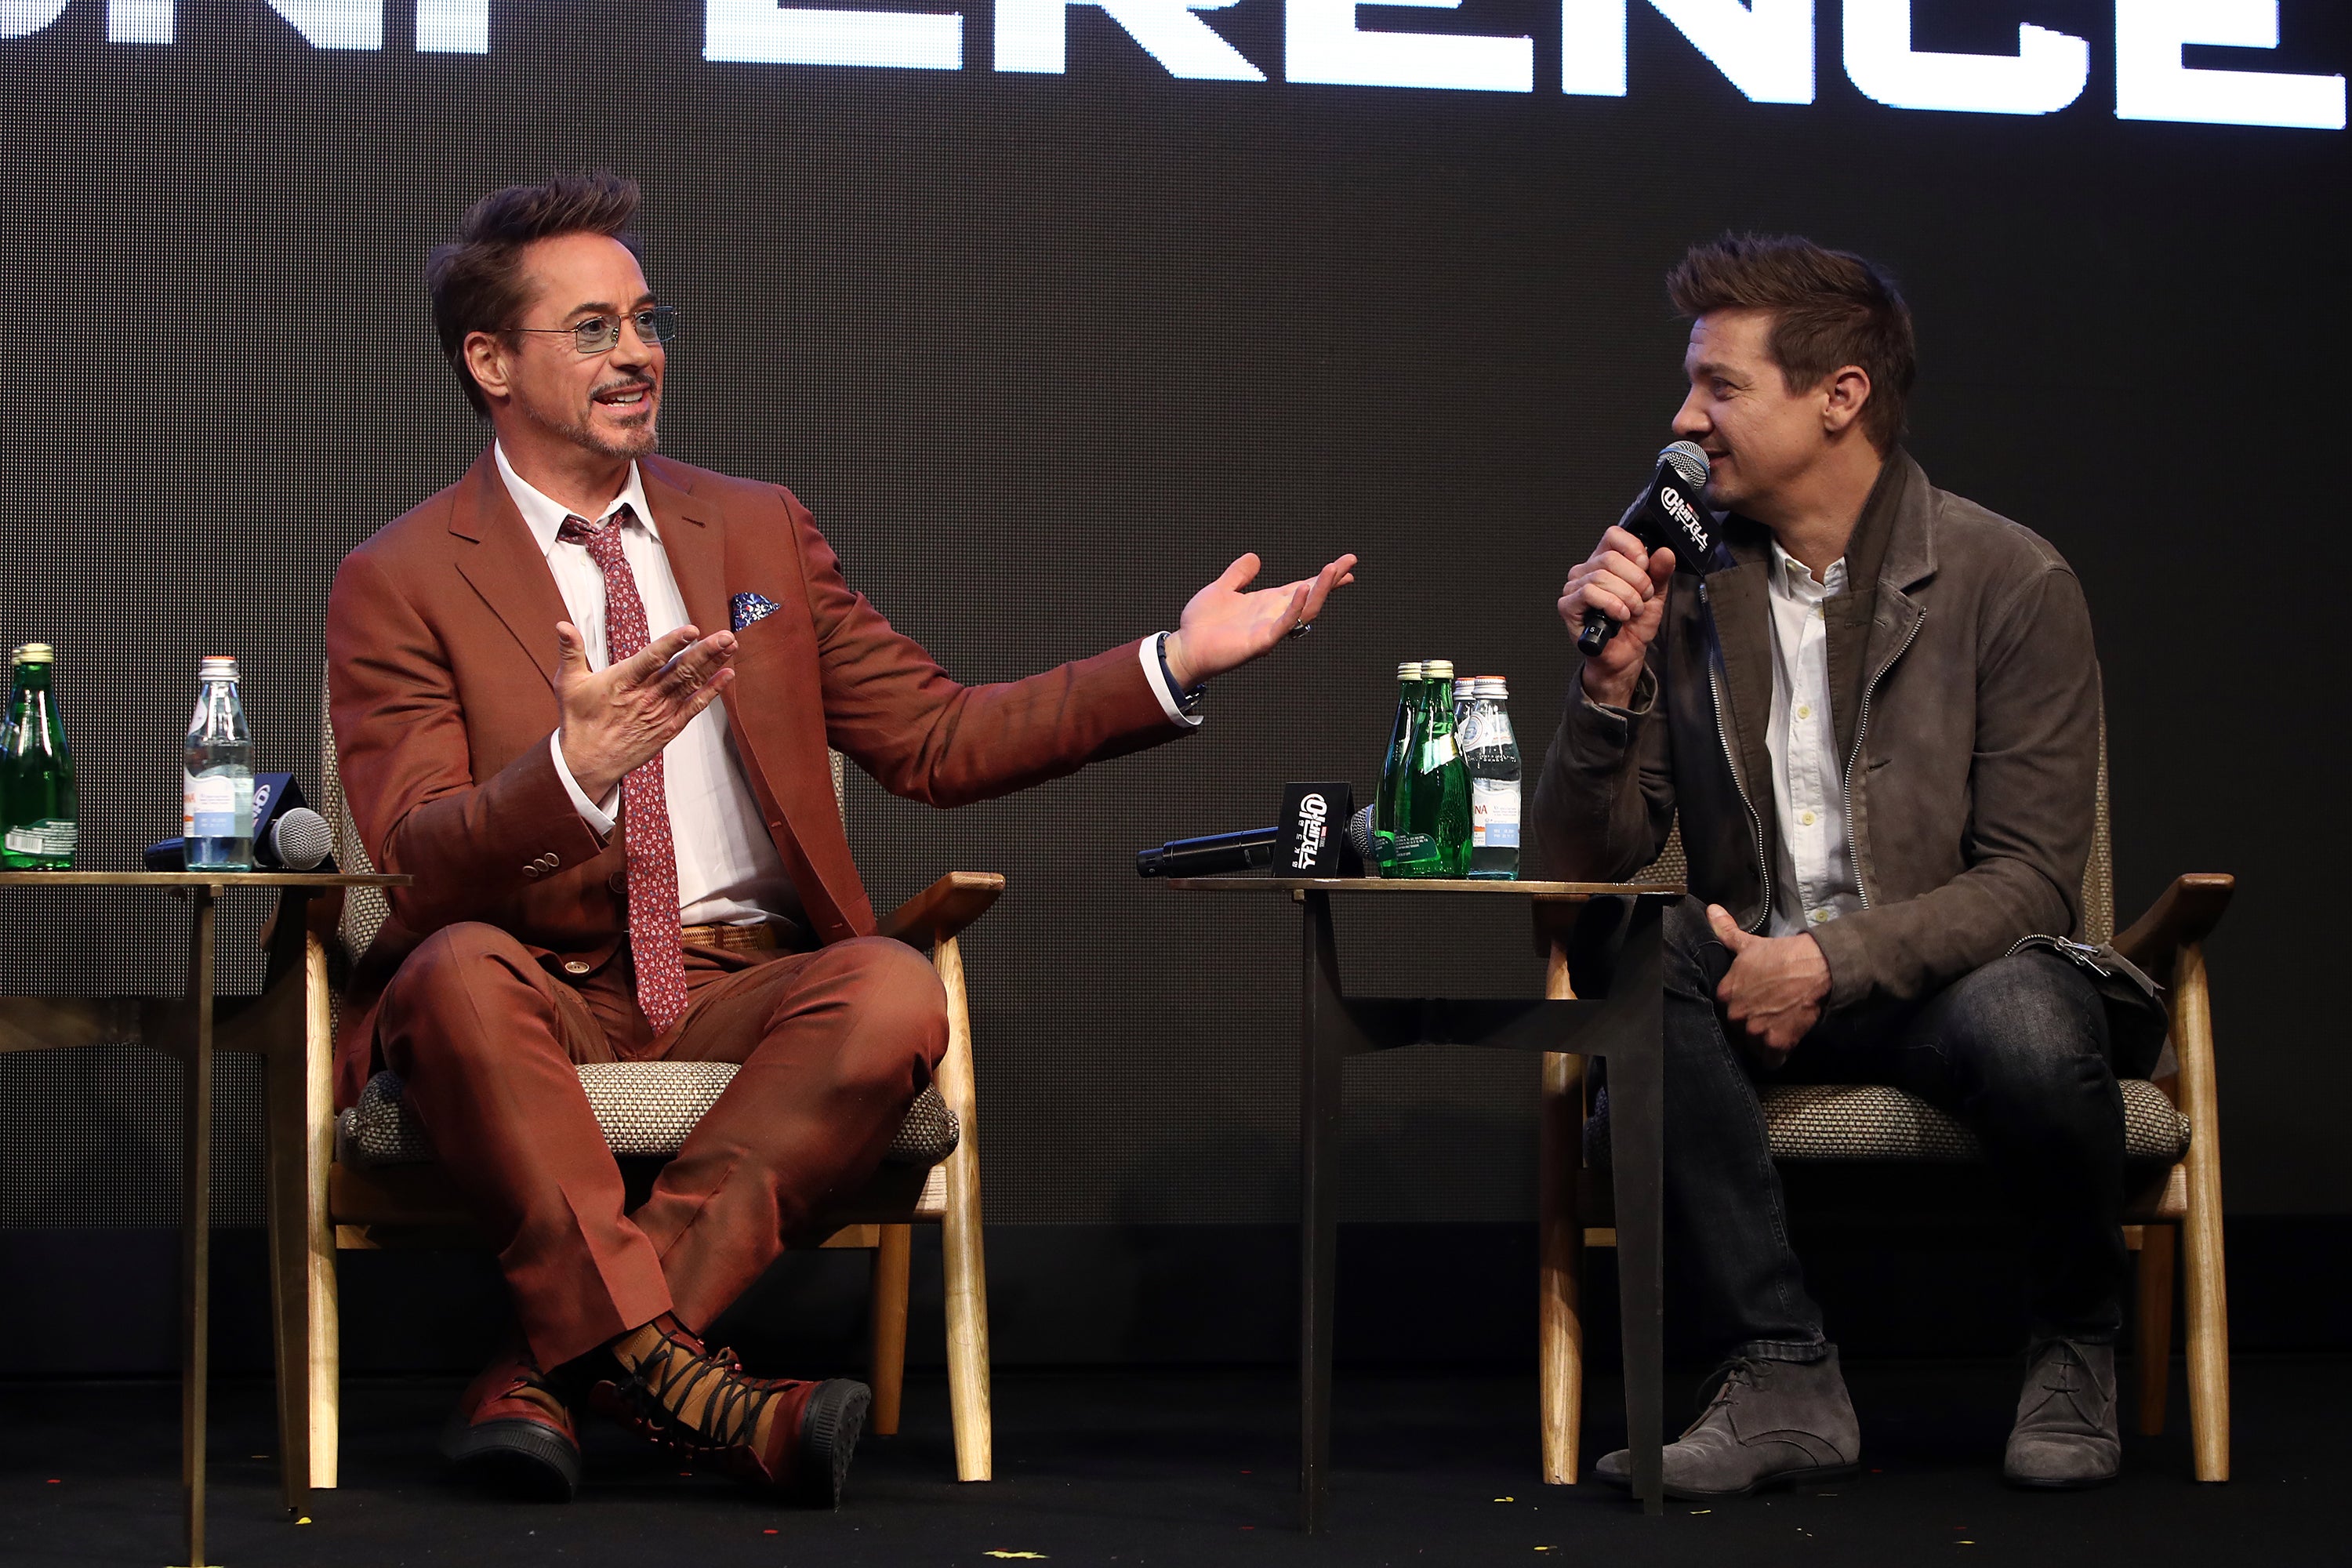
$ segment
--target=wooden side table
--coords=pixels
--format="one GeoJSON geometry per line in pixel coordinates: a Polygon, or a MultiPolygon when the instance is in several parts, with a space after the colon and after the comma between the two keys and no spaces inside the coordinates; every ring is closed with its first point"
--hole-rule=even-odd
{"type": "Polygon", "coordinates": [[[1627,1415],[1634,1494],[1646,1513],[1662,1514],[1663,911],[1684,889],[1657,885],[1451,879],[1310,879],[1235,875],[1169,879],[1166,886],[1182,891],[1287,896],[1301,908],[1301,1489],[1304,1529],[1317,1534],[1326,1523],[1338,1219],[1338,1156],[1342,1059],[1349,1055],[1427,1042],[1601,1056],[1608,1059],[1627,1415]],[[1554,963],[1544,998],[1504,1001],[1345,996],[1340,988],[1331,906],[1335,894],[1415,899],[1428,921],[1442,921],[1467,898],[1518,898],[1534,904],[1579,905],[1604,896],[1626,899],[1631,910],[1605,996],[1578,999],[1570,993],[1564,964],[1554,963]]]}
{"type": "MultiPolygon", "coordinates": [[[[10,997],[0,1005],[0,1052],[134,1041],[177,1057],[183,1062],[184,1158],[182,1251],[183,1472],[187,1564],[204,1565],[214,1056],[218,1049],[255,1052],[264,1057],[268,1098],[268,1175],[272,1231],[305,1208],[303,1139],[329,1124],[331,1084],[305,1064],[305,931],[309,900],[327,889],[408,886],[407,876],[259,870],[253,872],[0,871],[0,889],[163,889],[184,893],[191,906],[186,977],[180,998],[10,997]],[[231,889],[277,889],[282,897],[268,942],[268,962],[263,994],[254,998],[215,998],[216,910],[221,896],[231,889]]],[[[304,1391],[280,1382],[279,1396],[281,1482],[286,1508],[298,1514],[307,1506],[310,1464],[304,1391]]],[[[303,1299],[305,1280],[273,1276],[274,1329],[282,1338],[303,1299]]],[[[323,1212],[307,1222],[322,1227],[323,1212]]]]}

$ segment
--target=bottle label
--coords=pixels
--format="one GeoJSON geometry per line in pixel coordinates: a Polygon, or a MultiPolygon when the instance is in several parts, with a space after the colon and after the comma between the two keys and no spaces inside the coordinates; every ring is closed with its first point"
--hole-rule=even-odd
{"type": "Polygon", "coordinates": [[[43,819],[9,827],[5,837],[5,851],[12,854],[46,858],[69,857],[74,853],[78,839],[78,824],[52,819],[43,819]]]}
{"type": "Polygon", "coordinates": [[[1458,754],[1454,735],[1448,733],[1424,742],[1422,747],[1418,771],[1424,773],[1434,772],[1453,762],[1458,754]]]}
{"type": "Polygon", "coordinates": [[[218,773],[204,775],[184,775],[183,837],[189,838],[240,838],[252,837],[254,818],[254,783],[250,773],[234,774],[218,773]]]}
{"type": "Polygon", "coordinates": [[[1520,782],[1473,778],[1472,782],[1473,846],[1487,847],[1517,847],[1519,844],[1521,790],[1520,782]]]}

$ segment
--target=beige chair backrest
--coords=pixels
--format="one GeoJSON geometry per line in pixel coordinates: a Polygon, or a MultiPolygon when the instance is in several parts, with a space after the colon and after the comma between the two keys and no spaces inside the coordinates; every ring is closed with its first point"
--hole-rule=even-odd
{"type": "MultiPolygon", "coordinates": [[[[357,831],[340,777],[338,750],[322,675],[320,742],[320,810],[331,827],[336,865],[347,872],[371,874],[376,870],[357,831]]],[[[382,889],[358,887],[348,890],[337,932],[346,958],[354,964],[363,955],[389,917],[389,903],[382,889]]],[[[828,752],[835,805],[845,820],[845,786],[844,759],[837,751],[828,752]]]]}
{"type": "MultiPolygon", "coordinates": [[[[2107,741],[2102,705],[2099,724],[2099,750],[2095,791],[2094,837],[2082,887],[2079,939],[2099,945],[2113,941],[2115,928],[2114,884],[2109,799],[2107,741]]],[[[1638,883],[1685,884],[1688,868],[1676,822],[1661,854],[1631,879],[1638,883]]]]}

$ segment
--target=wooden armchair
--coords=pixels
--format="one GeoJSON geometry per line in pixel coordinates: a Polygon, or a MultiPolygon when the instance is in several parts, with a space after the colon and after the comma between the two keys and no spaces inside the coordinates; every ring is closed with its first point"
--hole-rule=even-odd
{"type": "MultiPolygon", "coordinates": [[[[338,975],[367,948],[389,913],[382,894],[365,889],[345,902],[333,938],[280,929],[272,933],[272,991],[299,994],[304,1024],[269,1069],[270,1234],[281,1421],[290,1495],[305,1472],[311,1487],[334,1488],[338,1478],[340,1345],[337,1250],[484,1245],[446,1179],[404,1140],[422,1132],[401,1125],[397,1079],[380,1075],[359,1108],[334,1115],[331,1091],[338,975]]],[[[872,1251],[870,1432],[894,1434],[900,1415],[913,1223],[942,1226],[949,1386],[959,1479],[987,1480],[993,1474],[987,1318],[970,1021],[959,935],[1002,895],[1005,879],[994,873],[950,872],[882,921],[880,933],[929,950],[949,1000],[948,1051],[885,1164],[866,1191],[825,1219],[824,1246],[872,1251]]],[[[616,1154],[669,1156],[734,1071],[723,1064],[618,1063],[583,1068],[583,1082],[616,1154]]],[[[321,809],[335,830],[337,863],[347,870],[369,866],[340,784],[333,732],[321,719],[321,809]]],[[[836,804],[842,799],[843,763],[832,756],[836,804]]]]}
{"type": "MultiPolygon", "coordinates": [[[[2165,1426],[2176,1241],[2186,1258],[2185,1322],[2194,1472],[2200,1481],[2229,1479],[2228,1337],[2213,1039],[2202,942],[2222,917],[2235,879],[2221,874],[2181,875],[2123,935],[2114,936],[2114,891],[2104,721],[2093,845],[2084,883],[2082,940],[2114,945],[2150,975],[2168,983],[2169,1043],[2151,1081],[2124,1081],[2128,1170],[2149,1177],[2126,1201],[2126,1242],[2137,1255],[2135,1337],[2139,1432],[2158,1436],[2165,1426]]],[[[1539,1160],[1539,1368],[1544,1478],[1552,1484],[1575,1484],[1580,1464],[1582,1363],[1580,1278],[1582,1248],[1616,1246],[1606,1173],[1585,1168],[1584,1132],[1589,1110],[1582,1058],[1554,1052],[1544,1057],[1539,1160]]],[[[1759,1091],[1776,1163],[1894,1163],[1963,1166],[1979,1154],[1975,1137],[1954,1119],[1903,1091],[1874,1086],[1775,1086],[1759,1091]]],[[[1677,829],[1661,857],[1635,879],[1680,885],[1685,868],[1677,829]]],[[[1558,939],[1550,944],[1550,994],[1570,995],[1566,954],[1558,939]]]]}

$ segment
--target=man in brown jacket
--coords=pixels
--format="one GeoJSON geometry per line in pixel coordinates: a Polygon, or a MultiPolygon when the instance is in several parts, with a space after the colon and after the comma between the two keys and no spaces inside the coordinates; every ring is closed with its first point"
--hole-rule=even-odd
{"type": "MultiPolygon", "coordinates": [[[[1571,632],[1597,606],[1623,629],[1584,662],[1534,797],[1532,841],[1547,875],[1621,879],[1654,858],[1678,818],[1692,894],[1667,915],[1665,1134],[1668,1243],[1678,1303],[1725,1364],[1713,1402],[1665,1457],[1670,1494],[1710,1498],[1849,1472],[1860,1459],[1858,1430],[1832,1346],[1793,1253],[1755,1087],[1756,1079],[1893,1083],[1954,1111],[1974,1127],[2027,1237],[2034,1342],[2003,1472],[2017,1485],[2075,1488],[2112,1479],[2119,1464],[2113,1359],[2122,1277],[2123,1123],[2102,999],[2082,972],[2047,946],[2014,951],[2024,937],[2073,932],[2094,816],[2100,679],[2078,581],[2054,549],[2031,531],[1935,487],[1898,444],[1915,363],[1909,311],[1879,268],[1801,239],[1746,237],[1695,247],[1668,279],[1674,303],[1694,321],[1685,363],[1690,389],[1674,429],[1706,450],[1724,542],[1700,579],[1615,526],[1569,578],[1558,607],[1571,632]]],[[[1600,1461],[1603,1479],[1627,1479],[1622,1452],[1600,1461]]]]}
{"type": "Polygon", "coordinates": [[[961,687],[849,586],[809,514],[788,491],[654,456],[673,312],[647,288],[627,226],[638,202],[634,183],[604,174],[497,191],[476,205],[428,268],[436,327],[458,382],[496,437],[466,477],[354,549],[337,575],[327,620],[331,711],[351,808],[375,863],[415,877],[366,959],[339,1050],[339,1100],[387,1065],[499,1251],[520,1333],[467,1393],[444,1446],[458,1466],[534,1494],[570,1498],[580,1471],[572,1408],[584,1399],[697,1460],[815,1502],[836,1502],[869,1398],[862,1384],[756,1379],[698,1337],[804,1226],[868,1178],[946,1045],[945,998],[927,961],[876,931],[834,804],[828,744],[898,794],[943,806],[1003,794],[1189,732],[1202,683],[1305,630],[1355,563],[1346,555],[1311,579],[1247,594],[1258,562],[1246,554],[1186,605],[1179,629],[1011,684],[961,687]],[[733,1061],[739,1073],[634,1210],[573,1069],[615,1058],[733,1061]]]}

